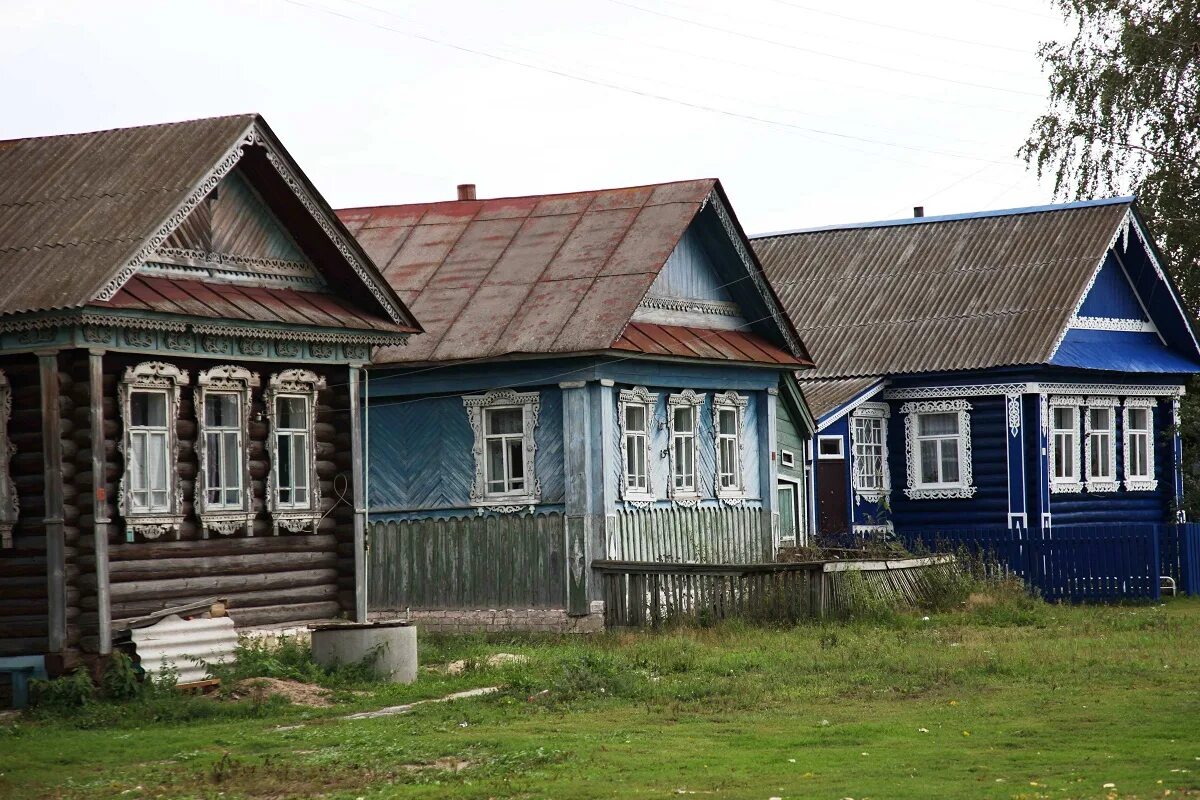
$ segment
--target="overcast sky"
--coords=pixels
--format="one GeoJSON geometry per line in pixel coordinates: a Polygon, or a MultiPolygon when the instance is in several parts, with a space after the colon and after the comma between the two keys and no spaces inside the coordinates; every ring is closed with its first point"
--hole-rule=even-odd
{"type": "Polygon", "coordinates": [[[908,216],[915,204],[934,214],[1050,202],[1052,192],[1013,156],[1034,119],[1045,107],[1046,82],[1035,53],[1039,41],[1066,36],[1065,25],[1045,0],[851,0],[587,0],[211,0],[126,2],[122,0],[0,0],[0,139],[99,129],[250,111],[262,113],[307,174],[335,207],[450,199],[458,182],[475,182],[481,198],[588,189],[702,177],[720,177],[745,228],[752,233],[834,223],[908,216]]]}

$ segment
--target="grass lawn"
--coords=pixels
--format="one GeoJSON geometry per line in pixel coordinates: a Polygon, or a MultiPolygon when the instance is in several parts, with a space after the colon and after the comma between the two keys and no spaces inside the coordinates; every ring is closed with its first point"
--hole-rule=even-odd
{"type": "Polygon", "coordinates": [[[305,708],[275,701],[154,698],[0,721],[0,798],[276,798],[705,797],[734,798],[1144,798],[1200,796],[1200,600],[1172,600],[1161,606],[1053,607],[1009,595],[969,610],[783,629],[728,625],[712,629],[614,635],[589,639],[426,637],[421,661],[429,666],[465,656],[473,664],[492,652],[524,653],[528,663],[472,668],[457,677],[426,670],[414,686],[345,686],[336,691],[331,708],[305,708]],[[507,687],[496,695],[418,707],[405,715],[359,720],[339,719],[349,713],[491,684],[507,687]]]}

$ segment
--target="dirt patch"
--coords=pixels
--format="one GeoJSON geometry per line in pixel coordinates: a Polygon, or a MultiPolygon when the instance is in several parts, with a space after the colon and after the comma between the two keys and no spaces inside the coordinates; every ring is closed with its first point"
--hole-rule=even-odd
{"type": "Polygon", "coordinates": [[[291,680],[261,677],[242,680],[236,684],[231,694],[234,699],[253,698],[264,700],[273,696],[281,696],[293,704],[314,707],[327,707],[332,705],[329,691],[314,685],[291,680]]]}

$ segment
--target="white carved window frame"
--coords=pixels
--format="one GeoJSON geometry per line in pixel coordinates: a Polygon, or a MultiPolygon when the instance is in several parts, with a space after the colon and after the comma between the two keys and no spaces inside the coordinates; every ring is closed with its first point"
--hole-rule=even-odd
{"type": "Polygon", "coordinates": [[[620,391],[618,408],[622,466],[621,496],[624,502],[639,507],[647,507],[656,500],[653,483],[652,458],[655,414],[658,398],[657,393],[650,393],[646,387],[638,386],[620,391]],[[644,454],[646,471],[646,486],[644,490],[630,488],[629,445],[627,441],[627,410],[631,405],[644,408],[645,430],[644,454]]]}
{"type": "Polygon", "coordinates": [[[687,389],[679,393],[669,394],[667,402],[669,470],[668,495],[672,501],[681,506],[695,507],[700,500],[699,449],[700,427],[700,414],[706,395],[687,389]],[[691,461],[693,474],[692,487],[676,488],[676,434],[675,423],[675,410],[681,407],[691,407],[693,426],[690,432],[692,453],[691,461]]]}
{"type": "Polygon", "coordinates": [[[853,488],[857,496],[871,502],[877,502],[890,495],[891,483],[887,439],[890,408],[887,403],[863,403],[852,412],[849,423],[852,444],[851,448],[853,488]],[[875,443],[861,442],[857,420],[878,422],[880,438],[879,446],[881,463],[880,486],[864,486],[861,481],[860,462],[860,448],[874,447],[875,443]]]}
{"type": "Polygon", "coordinates": [[[252,489],[248,452],[252,391],[260,386],[260,376],[243,367],[234,365],[220,365],[199,373],[194,391],[194,402],[198,431],[195,447],[198,459],[198,469],[195,494],[195,505],[205,537],[210,531],[224,535],[231,535],[244,528],[248,536],[252,534],[254,517],[252,489]],[[222,503],[210,509],[208,502],[208,437],[206,399],[211,395],[232,395],[238,398],[239,417],[238,424],[238,457],[241,468],[241,502],[239,508],[232,508],[222,503]]]}
{"type": "Polygon", "coordinates": [[[714,482],[715,496],[729,505],[737,505],[746,499],[745,478],[745,441],[746,437],[745,424],[746,409],[749,403],[749,398],[732,391],[714,394],[712,413],[715,463],[714,482]],[[722,487],[721,483],[722,469],[720,448],[722,437],[720,429],[720,415],[722,411],[734,411],[736,441],[735,445],[736,469],[734,475],[736,482],[734,486],[722,487]]]}
{"type": "Polygon", "coordinates": [[[1122,430],[1124,438],[1124,487],[1126,491],[1155,491],[1159,484],[1156,478],[1154,423],[1154,411],[1158,404],[1156,399],[1148,397],[1129,397],[1124,400],[1122,411],[1122,430]],[[1131,469],[1131,443],[1133,432],[1130,426],[1130,409],[1142,409],[1146,411],[1147,424],[1146,475],[1133,475],[1131,469]]]}
{"type": "Polygon", "coordinates": [[[325,379],[311,370],[295,368],[270,375],[264,395],[264,401],[268,422],[268,452],[270,463],[266,491],[267,507],[277,536],[281,528],[294,533],[308,532],[315,534],[321,517],[321,494],[317,468],[315,432],[318,392],[326,388],[325,379]],[[277,425],[278,421],[277,401],[282,398],[303,398],[308,409],[306,415],[309,489],[307,506],[302,508],[281,503],[279,498],[278,449],[277,425]]]}
{"type": "Polygon", "coordinates": [[[935,400],[904,403],[899,412],[905,416],[905,438],[907,481],[906,496],[911,499],[966,499],[974,496],[977,489],[973,483],[971,430],[970,425],[970,402],[960,400],[935,400]],[[959,480],[952,483],[929,484],[920,482],[918,435],[919,431],[918,418],[924,414],[939,414],[956,412],[958,419],[957,446],[958,454],[959,480]]]}
{"type": "Polygon", "coordinates": [[[1049,396],[1048,401],[1048,409],[1046,421],[1047,464],[1049,488],[1051,493],[1080,493],[1083,489],[1083,461],[1081,454],[1083,443],[1080,437],[1081,423],[1081,410],[1085,404],[1084,398],[1076,396],[1049,396]],[[1056,454],[1058,449],[1055,435],[1054,408],[1073,408],[1074,421],[1072,430],[1073,470],[1072,475],[1061,477],[1055,475],[1056,454]]]}
{"type": "Polygon", "coordinates": [[[503,513],[511,513],[539,503],[541,498],[541,487],[536,475],[535,464],[537,447],[535,434],[540,411],[540,392],[521,393],[510,389],[498,389],[479,395],[465,396],[463,401],[474,438],[473,448],[474,474],[469,501],[471,506],[503,513]],[[524,491],[517,493],[494,493],[488,491],[486,472],[486,453],[484,419],[484,409],[522,408],[523,465],[524,491]]]}
{"type": "Polygon", "coordinates": [[[19,496],[11,472],[11,461],[16,451],[9,435],[9,425],[12,409],[12,398],[10,382],[4,372],[0,370],[0,548],[10,548],[14,546],[13,529],[19,517],[19,496]]]}
{"type": "Polygon", "coordinates": [[[1116,448],[1116,412],[1119,401],[1114,397],[1087,397],[1083,419],[1084,432],[1083,436],[1084,450],[1084,476],[1086,488],[1090,492],[1114,492],[1118,490],[1116,448]],[[1093,433],[1107,433],[1107,443],[1106,452],[1111,474],[1108,479],[1095,480],[1091,476],[1091,470],[1094,457],[1093,433]],[[1102,431],[1092,429],[1091,411],[1096,408],[1106,409],[1108,413],[1108,427],[1102,431]]]}
{"type": "Polygon", "coordinates": [[[183,488],[178,476],[179,441],[176,429],[182,388],[191,382],[188,373],[175,365],[158,361],[148,361],[126,369],[117,389],[123,430],[119,448],[125,463],[120,483],[117,509],[125,522],[128,537],[130,541],[138,533],[148,539],[156,539],[170,531],[178,537],[183,518],[183,488]],[[132,445],[131,416],[131,395],[137,391],[160,393],[166,397],[165,424],[167,463],[167,509],[145,512],[134,511],[131,496],[130,476],[132,445]]]}

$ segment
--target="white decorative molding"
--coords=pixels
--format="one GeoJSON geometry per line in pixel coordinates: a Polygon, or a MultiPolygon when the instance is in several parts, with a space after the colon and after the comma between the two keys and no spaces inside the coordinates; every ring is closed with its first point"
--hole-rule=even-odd
{"type": "Polygon", "coordinates": [[[1056,494],[1061,493],[1073,494],[1082,492],[1084,487],[1080,454],[1083,444],[1080,440],[1080,409],[1085,404],[1084,397],[1059,395],[1047,398],[1043,394],[1042,399],[1043,407],[1046,418],[1043,425],[1046,431],[1047,464],[1049,491],[1056,494]],[[1075,418],[1072,435],[1073,449],[1072,464],[1074,468],[1071,478],[1055,478],[1054,471],[1056,448],[1052,416],[1045,408],[1051,409],[1058,407],[1073,407],[1075,418]]]}
{"type": "Polygon", "coordinates": [[[1158,480],[1154,477],[1156,473],[1154,423],[1154,411],[1158,405],[1158,401],[1152,398],[1140,397],[1131,397],[1124,400],[1122,411],[1122,431],[1125,438],[1124,447],[1124,478],[1123,485],[1126,491],[1155,491],[1158,487],[1158,480]],[[1147,477],[1131,477],[1131,432],[1129,418],[1129,411],[1134,408],[1147,409],[1147,477]]]}
{"type": "Polygon", "coordinates": [[[1088,491],[1094,493],[1116,492],[1119,486],[1116,476],[1117,463],[1116,454],[1116,409],[1118,402],[1116,397],[1088,397],[1085,402],[1085,411],[1083,420],[1084,436],[1084,472],[1085,486],[1088,491]],[[1092,445],[1091,408],[1104,408],[1109,410],[1109,417],[1107,455],[1112,474],[1111,479],[1097,480],[1091,477],[1094,454],[1092,445]]]}
{"type": "Polygon", "coordinates": [[[1152,322],[1139,319],[1073,316],[1067,325],[1071,329],[1093,330],[1123,332],[1136,332],[1157,333],[1157,329],[1152,322]]]}
{"type": "MultiPolygon", "coordinates": [[[[820,418],[818,422],[818,432],[825,430],[832,424],[853,411],[860,405],[873,399],[883,388],[885,384],[885,379],[878,379],[877,382],[859,392],[854,398],[820,418]]],[[[805,381],[801,380],[796,383],[803,393],[805,381]]]]}
{"type": "Polygon", "coordinates": [[[915,400],[994,395],[1029,394],[1056,394],[1111,395],[1122,396],[1133,395],[1170,397],[1185,394],[1184,387],[1172,385],[1156,385],[1086,384],[1025,382],[1020,383],[900,388],[886,388],[881,395],[886,400],[915,400]]]}
{"type": "Polygon", "coordinates": [[[473,449],[474,473],[470,496],[470,505],[494,510],[501,507],[517,509],[538,504],[541,498],[541,487],[535,473],[536,443],[535,433],[540,411],[540,394],[536,392],[519,393],[511,389],[497,389],[478,395],[464,396],[463,401],[474,438],[473,449]],[[486,454],[485,450],[484,409],[497,407],[517,407],[522,409],[523,463],[523,491],[519,493],[489,493],[486,478],[486,454]]]}
{"type": "Polygon", "coordinates": [[[741,309],[736,303],[724,301],[714,301],[688,298],[670,297],[660,297],[648,295],[639,303],[639,308],[651,310],[680,312],[712,316],[741,317],[741,309]]]}
{"type": "Polygon", "coordinates": [[[668,395],[667,404],[668,454],[669,458],[668,473],[668,497],[677,504],[686,507],[694,507],[699,501],[699,452],[700,410],[704,403],[704,394],[700,394],[690,389],[686,389],[682,392],[668,395]],[[675,409],[682,406],[692,406],[693,428],[691,432],[693,479],[694,485],[688,489],[676,489],[675,473],[675,409]]]}
{"type": "Polygon", "coordinates": [[[750,399],[731,390],[714,394],[712,413],[715,462],[714,487],[716,497],[729,505],[738,505],[746,498],[745,487],[745,414],[750,399]],[[737,445],[737,483],[735,487],[722,488],[720,478],[721,470],[719,414],[721,410],[731,410],[735,412],[736,439],[737,445]]]}
{"type": "Polygon", "coordinates": [[[478,513],[482,514],[487,512],[491,512],[499,514],[514,514],[523,512],[534,513],[535,509],[535,505],[491,505],[478,507],[478,513]]]}
{"type": "Polygon", "coordinates": [[[973,485],[972,452],[970,424],[970,405],[966,400],[935,400],[923,402],[909,402],[902,405],[900,412],[905,415],[905,442],[908,485],[904,494],[911,499],[964,499],[973,497],[978,489],[973,485]],[[958,414],[959,479],[956,485],[942,486],[922,486],[919,482],[918,459],[918,428],[916,424],[916,415],[924,413],[940,413],[953,412],[958,414]]]}
{"type": "Polygon", "coordinates": [[[1017,438],[1020,434],[1021,428],[1021,395],[1018,393],[1010,393],[1006,397],[1007,420],[1010,434],[1013,438],[1017,438]]]}
{"type": "Polygon", "coordinates": [[[268,449],[271,464],[266,487],[267,509],[271,516],[275,534],[282,528],[292,533],[309,532],[315,534],[321,517],[321,495],[319,478],[317,474],[315,430],[318,392],[326,388],[325,379],[314,372],[304,369],[289,369],[271,375],[263,397],[269,426],[268,449]],[[282,397],[300,397],[306,401],[308,413],[306,418],[309,471],[308,501],[305,508],[280,503],[278,469],[277,400],[282,397]]]}
{"type": "Polygon", "coordinates": [[[851,474],[855,496],[870,502],[878,502],[890,495],[891,485],[889,457],[887,442],[887,431],[890,408],[887,403],[863,403],[851,414],[849,427],[851,436],[851,474]],[[859,453],[858,448],[865,443],[859,441],[858,427],[854,420],[859,419],[879,420],[880,430],[881,462],[881,487],[865,487],[860,484],[860,472],[858,468],[859,453]]]}
{"type": "Polygon", "coordinates": [[[170,531],[178,535],[183,518],[183,487],[178,475],[179,443],[175,424],[178,419],[181,389],[191,382],[187,372],[172,364],[158,361],[149,361],[127,368],[118,387],[118,396],[123,430],[118,449],[125,461],[118,492],[118,512],[125,521],[128,537],[131,541],[136,533],[150,539],[156,539],[170,531]],[[131,416],[130,397],[134,390],[160,391],[166,398],[165,421],[166,449],[169,458],[167,479],[173,486],[168,486],[168,506],[164,511],[138,512],[133,509],[129,484],[130,454],[132,449],[130,425],[131,416]]]}
{"type": "Polygon", "coordinates": [[[1031,391],[1030,387],[1035,385],[1028,383],[1002,383],[1000,384],[976,384],[956,386],[919,387],[901,388],[889,388],[884,390],[883,397],[888,400],[913,400],[936,399],[978,396],[1021,394],[1031,391]]]}
{"type": "Polygon", "coordinates": [[[646,387],[638,386],[631,389],[620,390],[618,406],[619,441],[621,442],[622,478],[620,486],[622,500],[634,507],[647,508],[656,499],[653,484],[652,453],[653,427],[658,398],[657,393],[650,393],[646,387]],[[643,407],[645,424],[644,439],[644,455],[646,471],[646,486],[644,490],[631,489],[629,485],[630,467],[628,455],[626,408],[633,405],[643,407]]]}
{"type": "Polygon", "coordinates": [[[0,548],[13,548],[13,529],[19,517],[19,494],[11,473],[11,462],[16,453],[16,448],[9,435],[9,426],[12,409],[12,397],[10,383],[5,373],[0,369],[0,548]]]}
{"type": "Polygon", "coordinates": [[[251,409],[251,391],[261,385],[259,375],[243,367],[234,365],[222,365],[200,372],[194,392],[194,407],[199,428],[195,445],[198,461],[194,504],[203,529],[227,536],[245,528],[247,535],[252,535],[254,517],[251,479],[247,447],[249,440],[249,428],[251,409]],[[231,508],[222,504],[210,508],[208,500],[208,447],[206,423],[206,399],[209,393],[232,394],[238,398],[240,419],[238,457],[241,468],[241,507],[231,508]]]}

